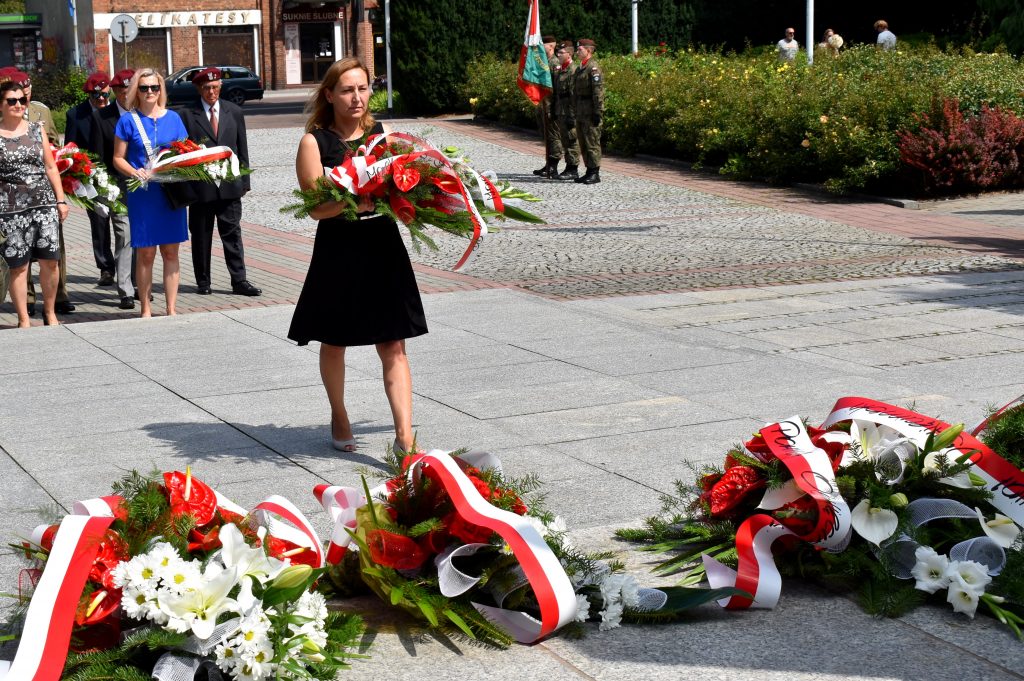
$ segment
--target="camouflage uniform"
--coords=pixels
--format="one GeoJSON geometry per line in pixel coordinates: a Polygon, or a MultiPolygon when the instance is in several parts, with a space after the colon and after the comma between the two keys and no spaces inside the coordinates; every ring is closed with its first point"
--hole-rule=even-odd
{"type": "Polygon", "coordinates": [[[599,170],[601,159],[601,137],[604,108],[604,81],[602,72],[595,58],[593,56],[577,69],[573,78],[573,97],[578,139],[588,176],[599,170]]]}
{"type": "Polygon", "coordinates": [[[573,79],[575,72],[574,64],[571,60],[564,68],[560,64],[556,64],[552,69],[553,93],[551,98],[553,107],[552,116],[556,124],[567,167],[563,173],[559,175],[559,179],[567,179],[577,177],[576,173],[579,163],[579,147],[576,136],[576,123],[573,105],[573,79]]]}
{"type": "MultiPolygon", "coordinates": [[[[543,109],[543,121],[545,136],[547,158],[552,168],[556,169],[557,165],[563,154],[562,142],[558,132],[554,111],[553,94],[544,98],[540,104],[543,109]]],[[[559,62],[552,56],[549,60],[550,71],[553,81],[559,62]]]]}

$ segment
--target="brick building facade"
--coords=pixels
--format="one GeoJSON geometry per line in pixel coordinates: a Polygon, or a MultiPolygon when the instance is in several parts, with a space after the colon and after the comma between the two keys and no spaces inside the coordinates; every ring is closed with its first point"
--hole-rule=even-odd
{"type": "Polygon", "coordinates": [[[359,55],[373,72],[374,32],[366,18],[368,10],[378,6],[374,0],[327,2],[304,0],[146,0],[92,0],[96,67],[112,72],[126,67],[150,66],[168,74],[183,68],[206,64],[236,64],[248,67],[259,75],[267,89],[308,86],[319,81],[331,63],[346,56],[359,55]],[[138,26],[138,37],[126,43],[116,39],[123,27],[118,21],[122,15],[129,15],[138,26]]]}

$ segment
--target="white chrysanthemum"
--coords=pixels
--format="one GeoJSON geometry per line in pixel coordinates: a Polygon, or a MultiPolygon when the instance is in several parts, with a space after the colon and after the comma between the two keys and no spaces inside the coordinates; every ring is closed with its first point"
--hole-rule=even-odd
{"type": "MultiPolygon", "coordinates": [[[[172,594],[181,594],[199,587],[204,578],[201,565],[198,561],[169,560],[166,566],[161,562],[158,568],[161,579],[161,586],[172,594]]],[[[207,569],[207,580],[221,570],[212,562],[207,569]],[[216,566],[214,574],[210,574],[210,568],[216,566]]]]}
{"type": "Polygon", "coordinates": [[[981,594],[971,589],[962,587],[958,582],[955,581],[950,584],[948,592],[947,600],[952,606],[954,611],[966,614],[973,619],[979,603],[981,594]]]}
{"type": "Polygon", "coordinates": [[[127,617],[140,620],[147,619],[153,619],[151,615],[153,610],[158,610],[157,596],[155,590],[149,591],[141,589],[137,589],[129,586],[123,589],[122,593],[121,604],[123,612],[127,617]]]}
{"type": "Polygon", "coordinates": [[[239,670],[245,670],[248,675],[255,679],[263,679],[268,678],[273,675],[276,670],[277,666],[273,661],[274,657],[273,647],[268,640],[265,646],[255,650],[240,652],[241,662],[236,669],[236,675],[239,670]]]}
{"type": "Polygon", "coordinates": [[[313,591],[304,592],[297,602],[297,608],[307,612],[309,616],[321,621],[326,619],[328,615],[327,603],[325,598],[321,593],[313,591]]]}
{"type": "Polygon", "coordinates": [[[230,639],[240,653],[248,651],[259,651],[265,646],[272,623],[258,606],[244,617],[240,623],[238,632],[230,639]]]}
{"type": "Polygon", "coordinates": [[[983,593],[985,588],[992,580],[985,566],[974,561],[967,560],[950,563],[947,575],[952,585],[957,585],[963,589],[972,591],[979,596],[983,593]]]}
{"type": "Polygon", "coordinates": [[[590,610],[590,603],[587,597],[581,594],[576,594],[577,610],[575,617],[575,621],[580,622],[585,622],[589,618],[590,610]]]}
{"type": "Polygon", "coordinates": [[[916,579],[915,588],[931,594],[949,585],[948,571],[949,567],[949,559],[944,555],[939,555],[931,547],[919,546],[915,552],[916,563],[910,574],[916,579]]]}
{"type": "Polygon", "coordinates": [[[230,645],[223,643],[215,647],[215,662],[222,671],[231,672],[235,669],[240,662],[240,658],[236,649],[230,645]]]}
{"type": "Polygon", "coordinates": [[[159,576],[155,565],[149,554],[141,554],[126,562],[122,561],[117,567],[124,567],[123,572],[117,572],[121,575],[120,584],[115,581],[115,586],[130,587],[142,590],[158,588],[159,576]]]}

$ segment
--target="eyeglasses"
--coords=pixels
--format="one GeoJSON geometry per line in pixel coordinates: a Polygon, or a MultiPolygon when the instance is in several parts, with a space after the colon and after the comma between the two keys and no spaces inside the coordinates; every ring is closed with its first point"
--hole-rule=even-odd
{"type": "Polygon", "coordinates": [[[141,92],[152,92],[157,93],[161,91],[161,87],[158,83],[153,85],[139,85],[137,89],[141,92]]]}
{"type": "Polygon", "coordinates": [[[110,92],[93,92],[89,95],[95,99],[105,99],[110,96],[110,92]]]}
{"type": "Polygon", "coordinates": [[[27,106],[29,101],[25,95],[20,98],[16,98],[12,97],[5,98],[7,105],[12,107],[19,104],[23,106],[27,106]]]}

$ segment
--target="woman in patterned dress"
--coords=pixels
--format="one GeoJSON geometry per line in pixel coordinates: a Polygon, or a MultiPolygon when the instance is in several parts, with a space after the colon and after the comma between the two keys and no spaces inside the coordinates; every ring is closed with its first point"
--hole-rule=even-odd
{"type": "Polygon", "coordinates": [[[0,235],[6,237],[0,251],[10,270],[10,295],[18,316],[18,328],[31,327],[27,304],[28,267],[32,258],[39,261],[44,303],[44,325],[54,325],[58,323],[54,308],[58,278],[59,244],[59,224],[67,218],[69,210],[51,148],[40,123],[29,123],[24,117],[28,101],[21,84],[8,81],[0,84],[0,203],[0,235]]]}

